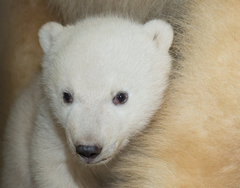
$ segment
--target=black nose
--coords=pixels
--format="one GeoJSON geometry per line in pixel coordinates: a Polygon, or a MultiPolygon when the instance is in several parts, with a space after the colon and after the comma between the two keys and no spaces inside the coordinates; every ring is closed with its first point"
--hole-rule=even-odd
{"type": "Polygon", "coordinates": [[[76,147],[76,152],[81,156],[87,158],[94,158],[100,154],[102,149],[103,148],[100,148],[96,146],[89,146],[83,145],[79,145],[77,146],[76,147]]]}

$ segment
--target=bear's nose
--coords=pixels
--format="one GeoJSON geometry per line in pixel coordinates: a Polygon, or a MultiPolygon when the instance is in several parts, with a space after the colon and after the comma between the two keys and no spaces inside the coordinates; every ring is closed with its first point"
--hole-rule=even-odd
{"type": "Polygon", "coordinates": [[[89,146],[83,145],[80,145],[76,146],[76,152],[82,157],[86,158],[90,158],[92,159],[98,156],[101,152],[102,148],[100,148],[96,146],[89,146]]]}

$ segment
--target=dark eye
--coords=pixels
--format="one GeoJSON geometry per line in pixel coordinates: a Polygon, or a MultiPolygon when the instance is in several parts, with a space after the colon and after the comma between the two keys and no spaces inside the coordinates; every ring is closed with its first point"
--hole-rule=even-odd
{"type": "Polygon", "coordinates": [[[73,99],[70,93],[66,92],[63,92],[63,99],[65,103],[72,103],[73,101],[73,99]]]}
{"type": "Polygon", "coordinates": [[[116,95],[113,99],[113,103],[116,105],[118,105],[126,103],[128,99],[128,94],[124,92],[120,92],[116,94],[116,95]]]}

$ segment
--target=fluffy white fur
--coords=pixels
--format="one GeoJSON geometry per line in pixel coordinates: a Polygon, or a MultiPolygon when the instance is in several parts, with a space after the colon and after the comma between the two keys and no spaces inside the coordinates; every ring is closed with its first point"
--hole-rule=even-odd
{"type": "Polygon", "coordinates": [[[41,75],[37,77],[30,87],[25,90],[18,100],[11,114],[7,129],[6,137],[4,145],[4,156],[3,187],[30,187],[48,188],[53,187],[96,187],[107,182],[108,169],[104,164],[111,166],[110,162],[115,156],[128,142],[131,137],[146,127],[150,121],[153,115],[160,106],[163,100],[163,96],[171,67],[171,59],[168,53],[173,39],[173,31],[170,25],[160,20],[149,21],[144,25],[117,17],[109,16],[105,17],[89,18],[74,25],[64,27],[57,23],[52,22],[43,26],[39,33],[40,43],[45,54],[42,65],[43,71],[41,75]],[[96,145],[102,148],[101,154],[90,162],[76,153],[76,145],[96,145]],[[120,90],[128,94],[128,101],[121,105],[113,105],[113,98],[120,90]],[[73,103],[65,103],[63,99],[63,92],[69,92],[73,98],[73,103]]]}

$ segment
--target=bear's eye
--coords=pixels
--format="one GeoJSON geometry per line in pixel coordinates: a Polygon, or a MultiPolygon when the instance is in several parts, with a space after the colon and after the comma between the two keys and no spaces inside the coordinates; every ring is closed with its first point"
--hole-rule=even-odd
{"type": "Polygon", "coordinates": [[[126,103],[128,99],[128,94],[124,92],[118,92],[114,98],[113,97],[113,101],[114,105],[118,105],[126,103]]]}
{"type": "Polygon", "coordinates": [[[63,92],[63,99],[65,103],[72,103],[73,101],[73,99],[70,93],[66,92],[63,92]]]}

